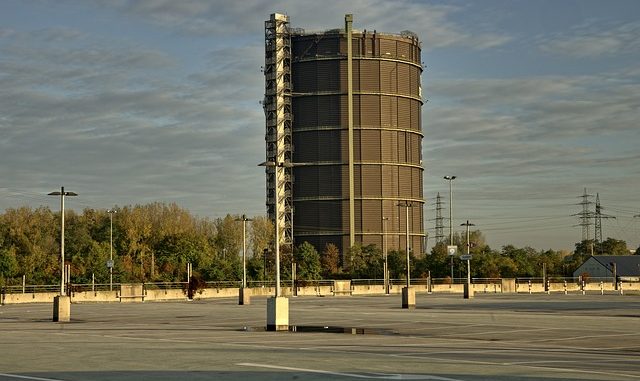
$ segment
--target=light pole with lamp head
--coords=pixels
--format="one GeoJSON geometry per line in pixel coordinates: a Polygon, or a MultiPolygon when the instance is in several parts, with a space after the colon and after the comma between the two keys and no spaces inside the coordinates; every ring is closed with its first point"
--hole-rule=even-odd
{"type": "MultiPolygon", "coordinates": [[[[452,225],[453,227],[452,212],[453,208],[452,187],[452,181],[457,177],[448,175],[443,178],[449,182],[449,189],[450,193],[449,202],[450,207],[449,210],[449,230],[450,236],[449,245],[452,246],[454,245],[453,240],[453,232],[452,225]]],[[[453,255],[450,255],[451,282],[450,287],[453,282],[454,277],[453,268],[453,264],[454,260],[453,255]]]]}
{"type": "Polygon", "coordinates": [[[407,279],[406,286],[402,291],[402,308],[410,309],[415,308],[415,291],[410,285],[410,250],[409,227],[409,208],[413,207],[413,203],[409,201],[405,201],[397,204],[400,206],[406,208],[406,268],[407,272],[406,275],[407,279]]]}
{"type": "Polygon", "coordinates": [[[294,163],[284,162],[264,161],[257,166],[273,167],[275,172],[274,212],[275,222],[275,265],[276,279],[275,296],[267,300],[267,330],[274,331],[283,331],[288,330],[289,324],[289,311],[288,298],[281,296],[280,273],[280,235],[278,223],[279,223],[279,192],[280,184],[278,181],[278,172],[280,168],[287,167],[293,167],[294,163]]]}
{"type": "Polygon", "coordinates": [[[64,242],[65,221],[64,202],[65,196],[77,196],[77,194],[73,192],[64,191],[64,187],[61,187],[61,190],[49,193],[50,196],[60,196],[61,204],[61,240],[60,244],[61,276],[60,295],[54,298],[54,302],[53,321],[70,321],[70,298],[66,294],[66,285],[64,242]]]}
{"type": "MultiPolygon", "coordinates": [[[[640,214],[636,215],[632,216],[635,218],[640,218],[640,214]]],[[[635,253],[638,254],[638,252],[635,253]]],[[[640,264],[639,267],[640,269],[640,264]]]]}
{"type": "Polygon", "coordinates": [[[388,217],[382,217],[383,225],[383,243],[384,265],[384,286],[385,294],[390,294],[389,283],[388,259],[387,246],[387,223],[389,219],[388,217]]]}
{"type": "Polygon", "coordinates": [[[471,223],[467,219],[466,223],[460,225],[466,227],[466,250],[467,272],[467,280],[464,291],[464,299],[468,299],[473,297],[473,291],[471,288],[470,264],[471,255],[470,254],[470,245],[469,230],[470,226],[475,226],[475,224],[471,223]]]}
{"type": "Polygon", "coordinates": [[[240,219],[236,219],[236,221],[242,221],[243,227],[243,253],[242,257],[243,271],[242,285],[239,291],[239,305],[246,305],[250,304],[250,293],[247,288],[246,265],[246,222],[253,220],[248,218],[243,214],[240,219]]]}
{"type": "Polygon", "coordinates": [[[113,214],[118,212],[114,209],[110,209],[106,211],[108,212],[110,216],[110,259],[108,264],[109,270],[110,281],[109,286],[110,284],[109,290],[112,291],[113,279],[113,268],[114,264],[113,259],[113,214]]]}

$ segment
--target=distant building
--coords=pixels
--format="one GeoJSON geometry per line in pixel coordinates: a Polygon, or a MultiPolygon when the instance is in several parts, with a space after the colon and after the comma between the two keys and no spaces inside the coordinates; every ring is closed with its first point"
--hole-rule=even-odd
{"type": "Polygon", "coordinates": [[[620,256],[611,256],[601,255],[599,256],[592,256],[588,259],[574,271],[573,276],[578,277],[584,274],[588,274],[592,278],[610,278],[614,276],[614,263],[616,275],[622,280],[640,280],[640,255],[620,256]]]}

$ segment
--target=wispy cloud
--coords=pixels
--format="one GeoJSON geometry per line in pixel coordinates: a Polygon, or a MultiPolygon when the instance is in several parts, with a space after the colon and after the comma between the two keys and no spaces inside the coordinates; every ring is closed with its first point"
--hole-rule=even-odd
{"type": "Polygon", "coordinates": [[[425,41],[424,48],[429,50],[443,47],[460,46],[481,50],[503,45],[511,40],[511,36],[484,26],[467,27],[453,21],[453,16],[465,9],[459,6],[430,4],[419,1],[399,0],[391,2],[384,0],[357,0],[346,3],[339,0],[328,0],[320,2],[283,0],[268,2],[240,2],[197,0],[172,1],[168,0],[122,0],[117,2],[109,1],[97,1],[102,6],[112,8],[121,13],[134,16],[159,26],[173,29],[177,32],[202,36],[207,35],[229,36],[241,34],[260,34],[262,25],[259,20],[268,18],[269,14],[276,12],[288,12],[291,17],[293,26],[301,25],[310,30],[321,30],[342,26],[342,15],[356,11],[355,18],[355,25],[362,25],[381,32],[398,33],[398,25],[409,25],[425,41]]]}
{"type": "Polygon", "coordinates": [[[640,22],[630,22],[605,25],[595,22],[595,20],[591,20],[573,28],[568,32],[554,34],[550,36],[540,37],[537,40],[538,47],[543,51],[559,55],[565,55],[584,58],[593,58],[616,54],[626,54],[637,53],[640,49],[640,22]]]}
{"type": "MultiPolygon", "coordinates": [[[[610,194],[614,192],[625,193],[621,187],[628,187],[640,172],[640,159],[633,141],[637,136],[640,113],[640,81],[635,70],[630,68],[588,75],[564,76],[540,76],[509,78],[441,79],[427,83],[430,101],[424,108],[424,145],[426,166],[425,193],[429,199],[446,187],[440,178],[447,173],[459,176],[458,207],[479,223],[491,218],[485,210],[501,216],[543,212],[539,209],[550,202],[558,202],[558,196],[577,193],[584,187],[605,187],[610,194]]],[[[551,209],[559,215],[569,216],[576,211],[572,201],[551,209]]]]}
{"type": "Polygon", "coordinates": [[[13,187],[51,186],[63,182],[81,189],[88,204],[98,204],[105,199],[141,202],[156,200],[183,201],[186,193],[192,195],[186,204],[200,203],[199,212],[209,209],[231,211],[229,194],[249,198],[248,194],[264,183],[255,164],[263,158],[263,114],[257,101],[261,99],[263,81],[259,66],[262,51],[249,47],[210,53],[217,58],[195,72],[185,71],[165,52],[123,41],[107,41],[69,29],[56,30],[42,29],[27,33],[14,33],[12,40],[0,45],[0,149],[2,156],[1,177],[11,179],[13,187]],[[240,180],[212,189],[213,176],[240,180]],[[205,206],[214,199],[218,204],[214,209],[205,206]],[[255,57],[255,61],[241,59],[248,54],[255,57]],[[255,183],[250,187],[245,186],[247,181],[255,183]]]}
{"type": "MultiPolygon", "coordinates": [[[[396,33],[408,28],[417,33],[427,54],[438,54],[444,68],[450,58],[467,60],[452,62],[465,75],[448,78],[445,71],[425,73],[422,85],[429,102],[423,108],[425,195],[428,201],[445,188],[441,175],[456,174],[457,207],[482,227],[489,213],[511,215],[535,213],[542,206],[555,214],[572,215],[577,194],[586,186],[606,186],[609,198],[634,202],[640,168],[637,151],[640,90],[640,70],[629,61],[622,63],[609,58],[638,56],[638,22],[601,23],[595,19],[576,28],[560,28],[551,35],[537,37],[526,58],[514,56],[523,52],[512,41],[528,32],[512,20],[529,17],[516,7],[475,12],[484,7],[460,2],[388,1],[384,0],[324,1],[121,0],[57,2],[48,24],[8,23],[0,28],[0,175],[10,183],[6,188],[24,190],[21,194],[43,194],[63,184],[83,195],[73,200],[74,205],[97,207],[153,201],[175,201],[201,215],[213,216],[238,212],[264,214],[264,175],[256,164],[264,159],[264,114],[258,102],[263,98],[264,22],[272,12],[288,12],[294,25],[313,31],[342,27],[344,13],[354,13],[356,27],[396,33]],[[67,18],[70,14],[95,16],[96,25],[67,18]],[[584,57],[603,58],[597,67],[583,66],[584,57]],[[541,71],[522,62],[526,59],[535,61],[541,71]],[[566,75],[568,65],[581,73],[566,75]]],[[[3,14],[18,6],[15,17],[32,12],[49,15],[46,2],[0,4],[3,14]]],[[[0,208],[14,206],[21,201],[12,194],[9,201],[0,197],[0,208]]],[[[566,230],[550,246],[562,245],[567,238],[566,230]]],[[[531,238],[524,233],[518,242],[505,235],[505,242],[517,243],[531,238]]],[[[434,212],[425,208],[427,220],[434,212]]]]}

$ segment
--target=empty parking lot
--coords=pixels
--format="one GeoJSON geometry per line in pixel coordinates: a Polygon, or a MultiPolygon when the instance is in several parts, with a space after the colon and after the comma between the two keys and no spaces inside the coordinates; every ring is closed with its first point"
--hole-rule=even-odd
{"type": "Polygon", "coordinates": [[[640,296],[602,295],[480,295],[469,301],[458,295],[441,296],[418,294],[416,310],[402,310],[399,296],[351,297],[303,297],[290,299],[290,324],[299,327],[298,332],[265,332],[266,299],[254,297],[250,306],[238,306],[236,298],[183,302],[120,304],[73,304],[71,323],[51,323],[52,307],[49,303],[0,306],[0,380],[247,380],[343,380],[368,379],[461,380],[640,380],[640,296]],[[339,327],[350,333],[335,333],[339,327]]]}

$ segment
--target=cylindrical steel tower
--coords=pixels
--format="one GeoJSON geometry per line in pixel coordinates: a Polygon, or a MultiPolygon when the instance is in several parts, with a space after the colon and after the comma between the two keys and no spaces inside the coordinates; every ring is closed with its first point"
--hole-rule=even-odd
{"type": "Polygon", "coordinates": [[[424,251],[422,134],[421,129],[421,49],[417,36],[409,31],[398,35],[364,31],[350,31],[350,19],[344,28],[315,34],[291,29],[292,143],[293,178],[293,234],[296,245],[308,240],[321,252],[326,243],[334,243],[344,252],[353,244],[374,244],[382,248],[384,233],[388,249],[405,250],[408,231],[410,250],[419,255],[424,251]],[[348,34],[351,38],[352,54],[348,54],[348,34]],[[349,115],[349,98],[351,94],[353,113],[349,115]],[[351,66],[352,89],[347,85],[351,66]],[[409,227],[406,221],[406,207],[409,213],[409,227]],[[349,157],[353,158],[350,177],[349,157]],[[388,219],[384,230],[383,219],[388,219]]]}

